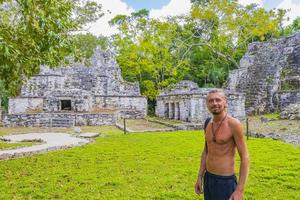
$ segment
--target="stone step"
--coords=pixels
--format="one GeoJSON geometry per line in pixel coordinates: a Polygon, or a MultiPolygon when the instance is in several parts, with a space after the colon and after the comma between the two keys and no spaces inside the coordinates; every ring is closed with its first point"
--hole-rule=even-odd
{"type": "Polygon", "coordinates": [[[40,125],[46,127],[51,127],[49,126],[56,127],[71,127],[73,126],[75,121],[74,119],[58,118],[54,118],[52,119],[48,119],[40,120],[40,125]]]}

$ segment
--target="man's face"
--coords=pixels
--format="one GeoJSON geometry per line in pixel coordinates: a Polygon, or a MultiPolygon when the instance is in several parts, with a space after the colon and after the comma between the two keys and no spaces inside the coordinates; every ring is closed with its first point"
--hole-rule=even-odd
{"type": "Polygon", "coordinates": [[[213,115],[217,115],[225,111],[225,110],[227,106],[227,102],[226,98],[224,94],[220,92],[215,92],[217,93],[210,93],[207,97],[207,105],[208,109],[213,115]]]}

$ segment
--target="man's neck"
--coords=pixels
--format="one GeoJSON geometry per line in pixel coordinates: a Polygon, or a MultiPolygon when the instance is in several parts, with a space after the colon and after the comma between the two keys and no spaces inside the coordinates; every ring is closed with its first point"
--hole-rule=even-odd
{"type": "Polygon", "coordinates": [[[213,115],[213,122],[217,123],[221,121],[223,118],[224,120],[225,115],[226,117],[226,112],[223,112],[216,115],[213,115]]]}

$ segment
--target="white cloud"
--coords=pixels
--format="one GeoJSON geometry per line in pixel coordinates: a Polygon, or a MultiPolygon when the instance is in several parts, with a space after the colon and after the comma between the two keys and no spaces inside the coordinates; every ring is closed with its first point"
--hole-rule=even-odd
{"type": "Polygon", "coordinates": [[[287,17],[291,18],[290,19],[290,20],[285,22],[284,25],[287,25],[292,23],[294,19],[297,19],[295,18],[299,17],[300,11],[300,4],[296,4],[295,1],[289,0],[284,0],[275,8],[279,9],[277,8],[285,9],[289,9],[291,10],[287,13],[287,17]]]}
{"type": "MultiPolygon", "coordinates": [[[[287,17],[291,18],[290,19],[289,21],[285,21],[284,24],[285,26],[292,23],[295,18],[299,17],[300,9],[300,3],[296,4],[296,1],[290,0],[282,0],[280,4],[275,8],[278,9],[282,9],[289,10],[287,14],[287,17]]],[[[263,1],[261,0],[239,0],[238,2],[243,5],[247,5],[251,3],[255,3],[259,5],[261,7],[263,7],[263,1]]]]}
{"type": "MultiPolygon", "coordinates": [[[[115,33],[117,33],[117,29],[114,27],[110,27],[108,23],[108,21],[112,19],[115,15],[122,14],[129,15],[133,12],[135,12],[135,10],[131,7],[129,7],[126,3],[121,1],[122,0],[93,0],[102,5],[102,10],[106,14],[102,17],[96,22],[90,25],[89,26],[89,32],[90,32],[95,35],[100,35],[109,36],[115,33]]],[[[152,18],[160,18],[168,16],[173,16],[182,14],[187,13],[189,12],[191,5],[190,0],[171,0],[168,5],[164,6],[160,9],[154,9],[150,10],[149,15],[152,18]]]]}
{"type": "Polygon", "coordinates": [[[183,14],[187,14],[190,10],[191,6],[190,0],[171,0],[168,5],[163,6],[161,9],[152,9],[149,14],[151,18],[159,18],[163,17],[179,15],[183,14]]]}
{"type": "MultiPolygon", "coordinates": [[[[106,14],[96,22],[88,26],[90,27],[89,32],[95,35],[100,35],[109,36],[115,33],[117,33],[117,29],[109,26],[108,21],[112,19],[115,15],[122,14],[129,15],[136,10],[129,6],[125,3],[120,0],[93,0],[102,5],[102,11],[106,14]]],[[[151,18],[161,18],[169,16],[172,16],[189,13],[191,6],[190,0],[171,0],[168,5],[163,6],[161,9],[152,9],[149,14],[151,18]]],[[[293,2],[293,0],[283,0],[276,8],[290,9],[288,16],[291,20],[285,23],[285,25],[292,22],[299,15],[300,11],[300,5],[293,2]]],[[[253,3],[255,3],[262,7],[263,5],[263,0],[239,0],[238,2],[243,5],[247,5],[253,3]]]]}
{"type": "Polygon", "coordinates": [[[102,5],[102,11],[106,14],[102,17],[96,22],[90,25],[89,26],[89,31],[93,34],[98,36],[101,35],[105,36],[109,36],[117,32],[117,29],[114,27],[110,27],[108,23],[112,18],[119,14],[131,15],[129,14],[133,12],[134,12],[134,8],[130,7],[125,3],[120,0],[93,0],[96,2],[102,5]]]}
{"type": "Polygon", "coordinates": [[[261,8],[263,5],[263,1],[261,0],[238,0],[238,1],[240,4],[245,6],[253,3],[258,4],[261,8]]]}

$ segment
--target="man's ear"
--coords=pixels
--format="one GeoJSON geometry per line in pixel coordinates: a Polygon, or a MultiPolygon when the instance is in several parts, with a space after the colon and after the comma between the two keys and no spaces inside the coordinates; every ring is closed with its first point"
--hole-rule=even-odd
{"type": "Polygon", "coordinates": [[[225,108],[228,108],[228,101],[226,99],[225,108]]]}

